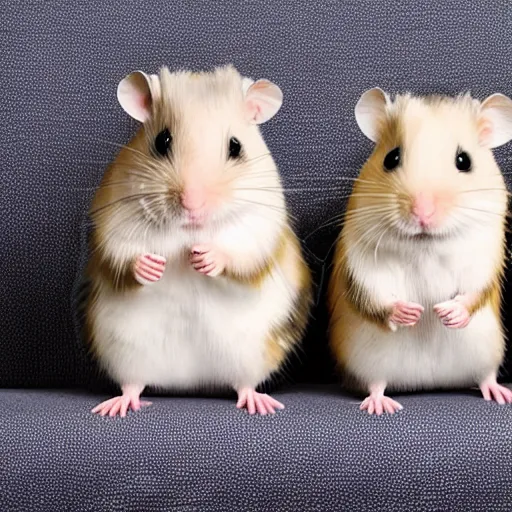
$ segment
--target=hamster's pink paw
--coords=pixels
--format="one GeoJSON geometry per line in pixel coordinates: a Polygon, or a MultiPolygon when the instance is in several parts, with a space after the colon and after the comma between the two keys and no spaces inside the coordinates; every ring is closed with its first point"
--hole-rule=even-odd
{"type": "Polygon", "coordinates": [[[143,401],[140,400],[140,394],[143,389],[143,387],[132,385],[127,385],[122,388],[123,392],[122,396],[118,396],[105,401],[93,408],[91,412],[95,414],[99,413],[102,416],[108,416],[113,417],[119,414],[119,416],[124,418],[126,415],[128,410],[138,411],[142,407],[151,405],[151,402],[143,401]]]}
{"type": "Polygon", "coordinates": [[[483,397],[486,401],[494,400],[499,404],[508,404],[512,403],[512,391],[508,388],[497,383],[495,375],[493,375],[484,380],[480,385],[480,389],[482,393],[483,397]]]}
{"type": "Polygon", "coordinates": [[[284,409],[284,405],[271,397],[269,395],[256,392],[253,388],[242,388],[237,391],[238,395],[237,408],[246,408],[250,415],[257,413],[261,415],[275,414],[276,409],[284,409]]]}
{"type": "Polygon", "coordinates": [[[390,327],[395,330],[397,325],[410,326],[414,326],[419,321],[424,310],[423,306],[417,303],[401,301],[396,301],[392,306],[391,316],[389,317],[390,327]],[[395,329],[392,328],[395,326],[395,329]]]}
{"type": "Polygon", "coordinates": [[[469,323],[471,319],[470,313],[465,305],[459,300],[457,298],[441,303],[435,305],[434,310],[445,326],[454,329],[465,328],[469,323]]]}
{"type": "Polygon", "coordinates": [[[370,415],[375,414],[379,416],[384,413],[393,414],[398,411],[403,409],[402,405],[394,400],[384,395],[376,396],[369,395],[360,405],[360,410],[366,410],[370,415]]]}
{"type": "Polygon", "coordinates": [[[145,254],[137,258],[134,265],[134,277],[142,285],[150,284],[161,279],[165,269],[166,261],[164,257],[154,254],[145,254]]]}
{"type": "Polygon", "coordinates": [[[226,264],[226,258],[221,252],[208,245],[197,245],[192,248],[190,254],[190,262],[194,269],[200,273],[204,274],[211,277],[215,277],[219,275],[224,271],[226,264]]]}

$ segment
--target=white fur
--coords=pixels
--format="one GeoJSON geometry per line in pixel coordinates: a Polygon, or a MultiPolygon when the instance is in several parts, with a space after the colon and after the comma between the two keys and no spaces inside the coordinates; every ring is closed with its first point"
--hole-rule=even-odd
{"type": "MultiPolygon", "coordinates": [[[[171,255],[162,279],[123,296],[103,290],[96,303],[95,316],[95,332],[101,360],[111,375],[121,384],[132,383],[170,388],[191,388],[204,385],[221,385],[234,387],[255,386],[268,377],[270,370],[265,358],[265,343],[271,326],[283,321],[289,313],[296,292],[277,269],[257,288],[233,282],[223,277],[214,278],[199,274],[189,264],[187,254],[191,246],[202,241],[200,234],[181,232],[172,237],[159,237],[154,240],[155,253],[171,255]]],[[[229,230],[220,232],[210,240],[221,247],[223,237],[229,238],[229,230]]],[[[131,247],[134,254],[144,254],[148,246],[131,247]]],[[[238,243],[243,242],[245,232],[241,230],[231,235],[239,237],[238,243]]]]}
{"type": "Polygon", "coordinates": [[[501,361],[503,340],[499,322],[489,306],[476,313],[466,329],[455,330],[446,328],[433,310],[433,306],[458,294],[482,290],[489,282],[493,274],[493,268],[489,261],[489,255],[495,242],[489,234],[483,232],[471,239],[421,244],[404,244],[398,248],[391,240],[382,241],[378,250],[376,262],[373,251],[350,250],[349,255],[349,264],[358,279],[380,304],[390,305],[399,299],[424,305],[425,310],[420,321],[413,327],[399,327],[396,332],[386,331],[369,322],[364,322],[351,333],[357,341],[349,345],[347,353],[347,364],[351,371],[365,383],[384,381],[392,388],[403,389],[462,386],[476,383],[498,368],[501,361]]]}

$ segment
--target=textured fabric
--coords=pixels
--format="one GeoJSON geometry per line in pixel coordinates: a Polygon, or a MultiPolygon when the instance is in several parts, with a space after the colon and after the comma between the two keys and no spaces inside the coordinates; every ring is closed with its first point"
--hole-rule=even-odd
{"type": "Polygon", "coordinates": [[[233,400],[209,399],[157,398],[151,407],[120,420],[92,416],[88,410],[102,398],[64,392],[39,392],[1,391],[0,438],[0,509],[5,512],[104,511],[291,511],[391,511],[510,512],[512,503],[512,442],[510,436],[512,408],[486,402],[475,393],[399,396],[405,409],[392,417],[371,417],[359,411],[356,399],[342,396],[337,390],[319,387],[276,394],[286,405],[286,409],[272,417],[252,417],[235,409],[233,400]]]}
{"type": "MultiPolygon", "coordinates": [[[[246,76],[271,78],[283,88],[285,101],[282,109],[263,131],[283,175],[288,201],[318,284],[320,300],[329,264],[324,261],[338,229],[333,226],[317,229],[343,210],[351,180],[371,150],[371,145],[357,129],[352,110],[362,91],[376,84],[391,92],[402,91],[453,93],[469,89],[480,99],[497,90],[512,95],[510,58],[512,43],[510,1],[476,2],[472,1],[390,0],[377,4],[372,0],[307,2],[224,0],[212,2],[113,1],[3,0],[0,21],[0,59],[2,74],[0,85],[0,144],[2,149],[0,191],[0,262],[0,386],[67,385],[87,383],[89,370],[76,344],[70,304],[73,284],[80,267],[83,215],[105,168],[136,127],[116,102],[116,85],[123,76],[136,68],[154,73],[160,65],[205,69],[232,61],[246,76]]],[[[326,312],[322,305],[315,313],[301,359],[307,362],[305,373],[290,372],[291,379],[313,376],[330,379],[333,371],[325,352],[326,312]]],[[[511,143],[498,152],[500,162],[510,173],[511,143]]]]}

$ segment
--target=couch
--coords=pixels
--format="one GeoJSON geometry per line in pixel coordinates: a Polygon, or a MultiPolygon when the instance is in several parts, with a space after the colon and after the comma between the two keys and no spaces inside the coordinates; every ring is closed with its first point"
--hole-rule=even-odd
{"type": "MultiPolygon", "coordinates": [[[[512,96],[512,8],[509,1],[431,0],[339,1],[232,0],[176,2],[25,0],[3,0],[0,18],[0,50],[2,77],[0,84],[0,262],[0,511],[377,511],[512,511],[512,407],[485,402],[476,390],[408,394],[398,397],[405,409],[394,416],[374,417],[358,411],[360,398],[342,390],[327,349],[325,295],[333,243],[340,226],[330,220],[344,210],[351,181],[373,148],[354,123],[354,105],[363,90],[377,85],[388,91],[453,94],[468,90],[481,99],[496,91],[512,96]],[[206,69],[230,62],[251,78],[267,77],[281,86],[285,101],[279,114],[262,129],[283,177],[288,204],[315,280],[315,305],[303,347],[269,388],[287,408],[271,417],[253,417],[235,408],[232,395],[176,395],[152,392],[154,405],[120,420],[92,416],[90,408],[116,390],[85,351],[81,335],[79,300],[84,291],[83,271],[87,255],[87,208],[106,166],[137,128],[116,102],[116,86],[120,79],[135,68],[154,73],[159,67],[206,69]]],[[[504,172],[512,173],[512,144],[508,144],[494,153],[504,172]]],[[[511,274],[508,270],[503,319],[510,331],[511,274]]],[[[510,382],[512,365],[508,359],[501,370],[501,381],[510,382]]]]}

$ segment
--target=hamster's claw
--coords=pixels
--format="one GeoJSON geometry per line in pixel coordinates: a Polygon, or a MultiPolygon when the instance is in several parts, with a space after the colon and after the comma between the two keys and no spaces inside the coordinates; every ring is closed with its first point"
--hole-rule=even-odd
{"type": "Polygon", "coordinates": [[[123,394],[105,401],[93,408],[91,412],[95,414],[99,413],[101,417],[108,415],[111,417],[118,415],[123,418],[126,416],[128,410],[138,411],[142,407],[151,405],[151,402],[140,400],[140,394],[143,389],[143,387],[132,385],[127,385],[122,387],[123,394]]]}
{"type": "Polygon", "coordinates": [[[271,397],[269,395],[256,392],[253,388],[242,388],[238,390],[238,400],[236,406],[238,409],[247,408],[249,414],[253,416],[256,412],[261,415],[275,414],[276,409],[284,409],[284,405],[271,397]]]}
{"type": "Polygon", "coordinates": [[[434,310],[443,323],[447,328],[456,329],[465,328],[469,323],[471,319],[471,316],[466,306],[460,301],[456,299],[454,299],[434,305],[434,310]]]}
{"type": "Polygon", "coordinates": [[[402,405],[394,400],[384,395],[378,396],[373,396],[371,395],[364,399],[360,406],[360,410],[365,410],[371,415],[375,414],[378,416],[382,415],[385,412],[389,414],[393,414],[398,411],[403,409],[402,405]]]}
{"type": "Polygon", "coordinates": [[[423,306],[419,304],[411,302],[397,301],[392,306],[392,310],[389,319],[389,321],[393,330],[392,325],[414,326],[419,321],[424,310],[423,306]]]}
{"type": "Polygon", "coordinates": [[[134,277],[142,285],[150,284],[161,279],[165,269],[166,260],[164,257],[154,254],[145,254],[137,258],[134,265],[134,277]]]}
{"type": "Polygon", "coordinates": [[[493,400],[502,405],[512,403],[512,391],[508,388],[497,383],[496,378],[493,374],[485,380],[480,384],[480,389],[482,393],[484,400],[489,401],[493,400]]]}
{"type": "Polygon", "coordinates": [[[211,277],[215,277],[221,274],[225,268],[225,259],[221,253],[207,245],[195,245],[191,250],[189,259],[192,266],[198,272],[211,277]]]}

